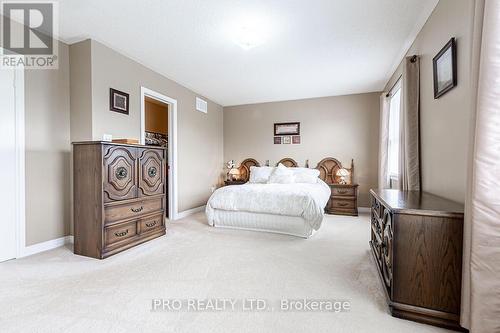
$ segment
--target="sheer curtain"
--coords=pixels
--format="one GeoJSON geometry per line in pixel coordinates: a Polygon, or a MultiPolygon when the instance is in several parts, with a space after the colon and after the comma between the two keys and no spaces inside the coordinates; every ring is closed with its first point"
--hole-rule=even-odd
{"type": "Polygon", "coordinates": [[[380,124],[379,159],[378,182],[378,188],[383,189],[390,188],[390,181],[388,171],[388,151],[389,129],[389,98],[387,97],[387,93],[383,92],[380,97],[380,124]]]}
{"type": "MultiPolygon", "coordinates": [[[[483,21],[479,76],[477,92],[475,138],[472,164],[471,191],[466,200],[466,226],[464,232],[464,252],[461,324],[473,333],[481,333],[500,332],[500,79],[500,0],[485,0],[484,5],[484,16],[483,21]]],[[[476,10],[476,24],[482,14],[482,2],[478,0],[476,10]]]]}
{"type": "Polygon", "coordinates": [[[414,56],[404,57],[402,65],[403,69],[401,77],[396,83],[391,91],[395,89],[397,85],[401,85],[401,98],[399,112],[399,140],[397,157],[398,173],[397,182],[392,185],[389,173],[389,159],[393,160],[393,157],[388,150],[389,146],[391,107],[391,96],[384,92],[380,97],[380,131],[379,154],[379,163],[378,186],[382,189],[396,187],[401,190],[420,190],[420,138],[419,131],[420,121],[419,117],[420,105],[420,60],[418,56],[414,56]]]}

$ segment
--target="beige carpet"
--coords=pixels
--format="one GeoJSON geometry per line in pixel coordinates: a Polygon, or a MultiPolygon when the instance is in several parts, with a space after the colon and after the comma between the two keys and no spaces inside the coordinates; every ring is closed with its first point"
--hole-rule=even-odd
{"type": "Polygon", "coordinates": [[[434,327],[394,318],[388,314],[378,277],[368,252],[369,220],[367,215],[358,218],[327,216],[319,232],[308,240],[280,235],[208,227],[203,213],[170,224],[167,236],[102,261],[73,255],[70,248],[64,247],[29,257],[0,264],[0,332],[398,332],[447,332],[434,327]],[[151,312],[153,298],[172,299],[235,299],[256,298],[266,300],[270,309],[262,312],[232,311],[192,312],[151,312]],[[351,301],[351,311],[338,313],[324,312],[283,312],[279,310],[279,300],[300,298],[346,300],[351,301]]]}

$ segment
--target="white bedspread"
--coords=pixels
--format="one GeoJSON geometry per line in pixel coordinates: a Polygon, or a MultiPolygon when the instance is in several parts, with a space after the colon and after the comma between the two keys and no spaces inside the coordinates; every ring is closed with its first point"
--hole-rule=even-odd
{"type": "Polygon", "coordinates": [[[327,184],[319,179],[317,184],[249,184],[223,187],[215,191],[210,198],[205,209],[210,226],[214,224],[214,209],[218,209],[228,211],[240,211],[302,217],[307,221],[314,230],[318,230],[321,224],[323,218],[324,210],[330,196],[331,191],[327,184]]]}

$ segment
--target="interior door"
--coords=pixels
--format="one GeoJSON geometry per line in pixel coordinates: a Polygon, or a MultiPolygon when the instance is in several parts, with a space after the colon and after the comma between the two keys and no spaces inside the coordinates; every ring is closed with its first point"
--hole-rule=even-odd
{"type": "Polygon", "coordinates": [[[15,70],[9,69],[0,69],[0,160],[0,183],[3,187],[0,193],[0,201],[5,209],[2,210],[0,240],[0,262],[11,259],[16,258],[16,230],[17,228],[16,213],[18,193],[16,176],[18,173],[16,162],[16,107],[15,70]]]}

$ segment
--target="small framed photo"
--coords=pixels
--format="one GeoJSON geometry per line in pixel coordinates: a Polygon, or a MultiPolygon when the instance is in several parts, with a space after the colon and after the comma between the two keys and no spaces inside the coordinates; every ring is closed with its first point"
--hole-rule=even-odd
{"type": "Polygon", "coordinates": [[[287,135],[300,135],[300,122],[291,122],[289,123],[275,123],[274,126],[274,136],[287,135]]]}
{"type": "Polygon", "coordinates": [[[281,144],[282,140],[283,139],[279,136],[275,136],[274,139],[274,144],[281,144]]]}
{"type": "Polygon", "coordinates": [[[299,136],[292,136],[292,144],[300,144],[301,142],[301,137],[299,136]]]}
{"type": "Polygon", "coordinates": [[[451,38],[450,40],[433,59],[433,69],[434,91],[434,98],[437,99],[452,89],[457,85],[457,55],[455,38],[451,38]]]}
{"type": "Polygon", "coordinates": [[[291,136],[283,136],[282,141],[283,144],[291,144],[291,136]]]}
{"type": "Polygon", "coordinates": [[[128,115],[129,113],[129,94],[122,92],[112,88],[110,88],[110,110],[113,111],[128,115]]]}

